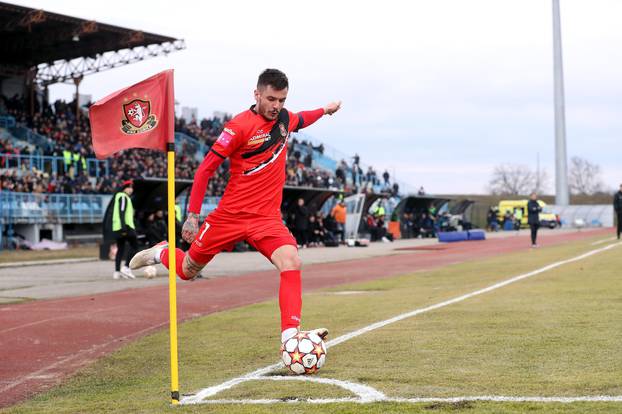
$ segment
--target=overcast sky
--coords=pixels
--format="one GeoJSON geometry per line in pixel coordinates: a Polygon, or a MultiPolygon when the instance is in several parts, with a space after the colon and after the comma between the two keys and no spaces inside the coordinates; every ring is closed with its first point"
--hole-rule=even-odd
{"type": "MultiPolygon", "coordinates": [[[[211,116],[214,110],[238,113],[252,104],[252,94],[258,73],[268,66],[284,70],[291,81],[287,107],[292,110],[315,109],[334,99],[343,99],[343,111],[312,126],[306,132],[345,154],[359,153],[362,162],[395,173],[400,180],[433,193],[484,193],[494,165],[505,163],[525,164],[535,169],[537,157],[552,178],[554,173],[554,133],[552,55],[552,9],[550,0],[507,0],[363,1],[351,2],[317,0],[312,2],[282,1],[265,2],[230,0],[208,1],[102,1],[32,0],[15,3],[82,18],[185,39],[187,50],[85,78],[80,90],[96,99],[166,68],[175,68],[176,98],[182,106],[198,107],[199,116],[211,116]]],[[[602,166],[605,184],[612,188],[622,181],[622,0],[561,0],[561,11],[565,80],[568,156],[579,155],[602,166]]],[[[52,89],[52,96],[69,97],[73,88],[61,86],[52,89]]]]}

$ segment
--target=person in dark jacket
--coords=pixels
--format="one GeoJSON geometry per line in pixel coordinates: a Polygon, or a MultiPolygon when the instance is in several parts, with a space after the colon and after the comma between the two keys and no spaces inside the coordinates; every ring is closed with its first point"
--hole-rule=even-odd
{"type": "Polygon", "coordinates": [[[537,247],[537,234],[540,224],[539,214],[542,210],[542,208],[538,202],[537,195],[534,191],[531,195],[527,205],[528,215],[528,223],[530,227],[531,231],[531,237],[532,247],[537,247]]]}
{"type": "Polygon", "coordinates": [[[308,208],[304,204],[304,198],[299,198],[296,206],[294,212],[294,235],[297,241],[298,245],[302,247],[306,247],[308,243],[308,239],[309,219],[310,214],[308,208]]]}
{"type": "Polygon", "coordinates": [[[321,216],[317,217],[314,215],[310,215],[309,220],[309,227],[308,240],[311,246],[321,246],[324,241],[325,235],[325,230],[322,217],[321,216]]]}
{"type": "Polygon", "coordinates": [[[620,239],[620,236],[622,232],[622,183],[619,188],[619,191],[615,194],[613,204],[614,208],[617,218],[617,238],[620,239]]]}
{"type": "Polygon", "coordinates": [[[161,241],[167,239],[167,225],[163,218],[163,210],[157,210],[159,211],[150,213],[147,219],[145,226],[145,235],[148,243],[150,247],[154,246],[161,241]]]}

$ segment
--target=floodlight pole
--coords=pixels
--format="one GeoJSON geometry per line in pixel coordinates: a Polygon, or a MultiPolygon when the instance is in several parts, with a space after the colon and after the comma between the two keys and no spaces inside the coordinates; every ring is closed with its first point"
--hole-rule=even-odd
{"type": "Polygon", "coordinates": [[[562,54],[560,14],[559,0],[552,0],[553,12],[553,44],[554,66],[554,96],[555,118],[555,146],[556,174],[555,178],[556,184],[556,196],[555,201],[556,205],[565,206],[569,204],[569,193],[567,171],[567,158],[565,124],[565,107],[563,75],[562,54]]]}

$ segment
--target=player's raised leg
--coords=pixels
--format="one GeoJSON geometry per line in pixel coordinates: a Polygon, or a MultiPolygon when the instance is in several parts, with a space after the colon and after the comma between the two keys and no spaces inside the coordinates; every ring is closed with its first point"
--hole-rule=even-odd
{"type": "MultiPolygon", "coordinates": [[[[279,303],[281,314],[281,328],[282,334],[281,341],[284,342],[298,333],[300,326],[302,302],[301,267],[302,263],[298,255],[297,247],[290,245],[284,245],[277,248],[271,256],[271,260],[280,273],[279,303]]],[[[320,328],[312,331],[323,339],[327,336],[328,330],[324,328],[320,328]]]]}
{"type": "MultiPolygon", "coordinates": [[[[161,263],[167,268],[169,268],[169,251],[167,242],[162,242],[150,248],[143,250],[135,255],[130,262],[130,269],[136,269],[155,264],[161,263]]],[[[193,280],[207,264],[209,260],[204,263],[197,262],[191,258],[189,254],[184,253],[181,249],[177,248],[175,252],[176,256],[176,272],[179,277],[184,280],[193,280]]],[[[212,260],[210,256],[208,259],[212,260]]]]}

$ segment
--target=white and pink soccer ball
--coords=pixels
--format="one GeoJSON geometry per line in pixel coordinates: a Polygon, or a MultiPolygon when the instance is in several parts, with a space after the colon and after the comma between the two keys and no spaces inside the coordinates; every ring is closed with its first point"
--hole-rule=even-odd
{"type": "Polygon", "coordinates": [[[311,374],[316,372],[324,365],[326,358],[326,348],[324,342],[317,334],[310,332],[300,332],[284,342],[281,347],[281,357],[285,367],[295,374],[299,375],[306,374],[311,374]]]}

